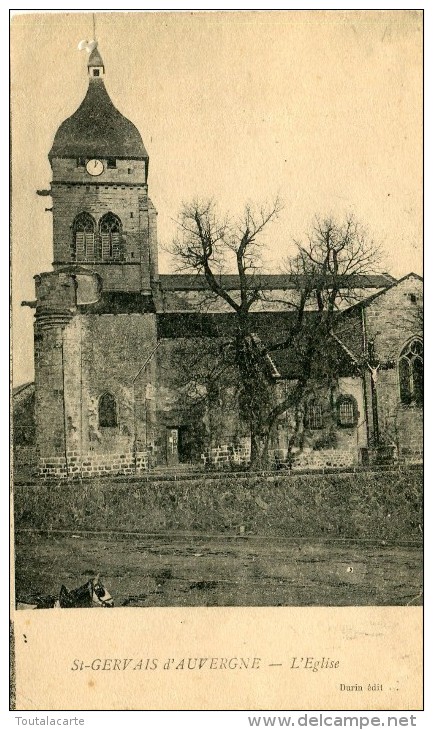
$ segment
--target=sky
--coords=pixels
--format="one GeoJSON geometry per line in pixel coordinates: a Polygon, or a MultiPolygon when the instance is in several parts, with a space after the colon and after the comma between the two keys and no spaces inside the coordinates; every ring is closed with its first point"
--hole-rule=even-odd
{"type": "MultiPolygon", "coordinates": [[[[422,16],[417,11],[245,11],[241,12],[129,13],[96,12],[96,34],[106,70],[105,84],[115,106],[138,127],[150,157],[149,194],[159,213],[160,271],[169,272],[173,265],[166,250],[176,231],[176,220],[183,201],[213,197],[221,211],[239,215],[245,203],[269,201],[280,195],[285,207],[266,235],[268,271],[276,271],[293,249],[293,240],[305,237],[315,216],[355,214],[385,251],[381,269],[399,278],[410,271],[422,274],[422,16]]],[[[13,17],[11,63],[12,140],[12,226],[13,376],[15,386],[33,379],[33,311],[20,306],[21,301],[34,299],[34,274],[52,268],[52,237],[51,198],[38,197],[35,190],[49,187],[51,172],[47,155],[57,128],[79,105],[87,90],[86,52],[76,50],[80,40],[93,38],[91,13],[29,13],[13,17]]]]}

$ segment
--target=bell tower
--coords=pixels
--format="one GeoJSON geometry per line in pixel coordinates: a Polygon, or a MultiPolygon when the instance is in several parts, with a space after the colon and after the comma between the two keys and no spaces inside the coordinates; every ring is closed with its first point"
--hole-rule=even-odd
{"type": "Polygon", "coordinates": [[[116,109],[105,87],[105,65],[95,42],[87,61],[88,87],[86,95],[78,109],[61,124],[55,135],[49,155],[52,170],[53,266],[55,270],[73,264],[90,269],[101,276],[103,291],[134,292],[150,297],[158,284],[157,213],[148,195],[149,157],[137,127],[116,109]]]}
{"type": "Polygon", "coordinates": [[[156,377],[155,353],[157,348],[156,302],[158,298],[157,213],[148,195],[149,157],[137,128],[115,108],[105,86],[106,67],[95,42],[79,44],[88,50],[88,90],[78,109],[61,124],[55,135],[49,156],[52,172],[51,189],[38,193],[52,196],[53,232],[53,270],[35,276],[36,292],[34,330],[35,377],[35,416],[40,473],[47,477],[88,475],[111,471],[118,473],[137,473],[147,468],[155,430],[155,400],[146,397],[156,377]]]}

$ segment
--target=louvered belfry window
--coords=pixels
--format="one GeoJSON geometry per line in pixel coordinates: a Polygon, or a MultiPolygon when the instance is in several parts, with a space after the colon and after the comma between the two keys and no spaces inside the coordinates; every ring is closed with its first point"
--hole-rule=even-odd
{"type": "Polygon", "coordinates": [[[120,260],[121,256],[121,223],[118,217],[111,213],[108,213],[103,216],[100,222],[100,235],[102,260],[120,260]]]}
{"type": "Polygon", "coordinates": [[[73,244],[71,254],[72,260],[77,261],[90,261],[95,259],[95,222],[90,214],[83,212],[76,217],[73,227],[73,244]]]}

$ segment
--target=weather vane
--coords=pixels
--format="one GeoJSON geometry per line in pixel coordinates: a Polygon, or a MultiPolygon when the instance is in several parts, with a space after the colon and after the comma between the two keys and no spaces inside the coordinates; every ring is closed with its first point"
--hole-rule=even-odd
{"type": "Polygon", "coordinates": [[[92,13],[93,34],[93,38],[91,41],[85,40],[81,40],[78,45],[78,50],[86,50],[89,54],[97,47],[96,32],[96,22],[95,13],[92,13]]]}

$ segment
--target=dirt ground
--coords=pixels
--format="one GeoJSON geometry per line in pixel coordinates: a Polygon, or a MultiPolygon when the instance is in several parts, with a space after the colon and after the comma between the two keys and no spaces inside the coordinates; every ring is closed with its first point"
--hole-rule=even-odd
{"type": "Polygon", "coordinates": [[[89,576],[100,573],[117,606],[274,606],[420,605],[422,601],[422,550],[419,544],[384,544],[371,541],[275,539],[247,536],[228,537],[193,535],[162,536],[121,534],[101,535],[85,533],[40,533],[23,531],[17,533],[15,546],[16,568],[16,600],[30,602],[35,595],[57,595],[62,584],[71,589],[83,584],[89,576]]]}

